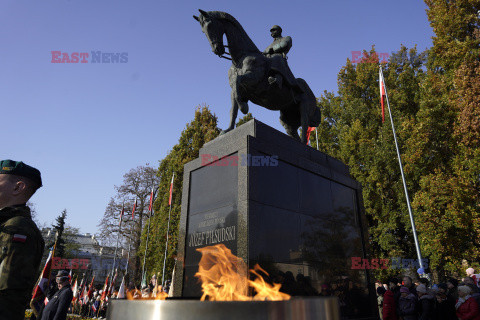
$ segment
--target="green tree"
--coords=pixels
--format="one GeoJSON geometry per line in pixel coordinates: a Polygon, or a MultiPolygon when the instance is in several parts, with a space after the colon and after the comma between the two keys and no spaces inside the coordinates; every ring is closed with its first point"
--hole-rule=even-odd
{"type": "Polygon", "coordinates": [[[469,264],[479,259],[480,237],[479,231],[480,209],[480,102],[478,92],[480,92],[479,42],[478,35],[480,2],[467,0],[451,1],[426,0],[428,18],[435,34],[433,38],[433,46],[429,51],[426,78],[422,86],[422,101],[415,125],[411,127],[412,135],[410,140],[417,150],[411,149],[409,156],[413,164],[421,171],[422,175],[419,181],[421,189],[415,196],[412,204],[416,212],[422,246],[426,255],[430,257],[432,266],[436,269],[438,277],[443,277],[455,272],[462,274],[462,260],[467,260],[469,264]]]}
{"type": "MultiPolygon", "coordinates": [[[[362,62],[355,65],[348,61],[338,74],[338,95],[326,91],[317,101],[322,110],[322,121],[317,129],[319,137],[319,150],[341,160],[349,166],[352,176],[362,184],[363,200],[369,227],[371,252],[375,257],[386,258],[398,256],[405,257],[416,257],[415,253],[409,218],[387,109],[385,122],[382,123],[380,110],[378,57],[373,47],[369,52],[364,51],[362,62]]],[[[402,45],[399,51],[391,56],[388,64],[383,64],[384,74],[395,125],[402,154],[406,149],[406,141],[410,132],[404,129],[413,121],[420,107],[420,85],[424,75],[425,53],[418,54],[416,48],[408,49],[402,45]]],[[[410,192],[415,192],[418,188],[418,181],[414,172],[406,171],[410,192]]],[[[312,146],[316,147],[315,139],[311,139],[312,146]]]]}
{"type": "MultiPolygon", "coordinates": [[[[207,106],[203,106],[196,109],[194,118],[186,127],[182,132],[178,142],[160,163],[157,173],[160,179],[158,194],[154,204],[154,215],[151,222],[150,231],[150,239],[148,247],[146,267],[148,275],[156,273],[162,274],[166,240],[167,226],[169,214],[169,195],[170,185],[173,173],[175,171],[175,178],[173,182],[173,195],[172,199],[168,253],[166,268],[166,279],[170,278],[174,266],[178,240],[178,234],[183,183],[183,169],[185,164],[199,157],[199,150],[205,143],[219,136],[220,130],[217,125],[217,117],[211,113],[207,106]]],[[[144,227],[139,251],[142,257],[145,249],[146,237],[146,231],[148,230],[144,227]]]]}
{"type": "MultiPolygon", "coordinates": [[[[434,31],[433,47],[420,55],[415,48],[409,50],[402,46],[383,67],[406,177],[423,256],[430,258],[430,267],[436,271],[437,280],[454,272],[460,272],[463,259],[474,264],[480,257],[480,196],[480,88],[479,37],[480,22],[478,12],[480,5],[478,1],[462,0],[458,1],[426,0],[428,18],[434,31]]],[[[341,69],[338,78],[338,95],[326,92],[319,100],[322,111],[323,120],[318,128],[320,149],[344,161],[350,168],[352,175],[362,183],[364,203],[368,220],[373,253],[382,257],[402,256],[415,257],[412,234],[389,121],[382,124],[379,120],[378,71],[376,54],[373,49],[365,53],[362,62],[354,65],[347,61],[347,65],[341,69]]]]}
{"type": "Polygon", "coordinates": [[[236,127],[238,127],[243,124],[253,119],[254,119],[254,118],[250,112],[249,112],[240,119],[238,121],[236,124],[236,127]]]}
{"type": "MultiPolygon", "coordinates": [[[[55,256],[63,258],[65,255],[65,244],[66,242],[64,238],[65,222],[67,214],[67,210],[65,209],[64,209],[61,214],[61,215],[56,218],[56,224],[52,225],[56,233],[56,241],[55,256]]],[[[49,247],[54,245],[50,244],[49,247]]]]}

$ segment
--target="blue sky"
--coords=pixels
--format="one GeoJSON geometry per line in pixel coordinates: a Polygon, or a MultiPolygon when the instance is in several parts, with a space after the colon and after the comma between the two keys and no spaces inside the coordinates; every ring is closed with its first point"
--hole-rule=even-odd
{"type": "MultiPolygon", "coordinates": [[[[206,103],[219,118],[220,127],[227,127],[230,104],[230,92],[227,75],[230,62],[214,55],[198,23],[191,17],[198,14],[197,9],[224,11],[234,15],[261,51],[271,43],[269,28],[276,23],[283,28],[283,34],[294,38],[288,61],[295,76],[306,79],[316,96],[337,89],[337,73],[354,51],[369,50],[373,44],[380,53],[397,51],[401,44],[423,50],[431,46],[432,31],[426,16],[424,3],[418,0],[392,1],[353,1],[349,0],[309,1],[178,1],[58,0],[50,1],[0,0],[1,75],[0,79],[1,119],[0,134],[3,138],[0,159],[21,160],[42,170],[44,185],[32,199],[40,222],[51,224],[65,207],[68,212],[67,223],[85,232],[95,233],[110,197],[115,195],[114,185],[121,185],[123,174],[132,168],[147,163],[156,166],[176,142],[185,126],[193,117],[196,106],[206,103]],[[128,53],[128,63],[52,63],[52,51],[81,52],[128,53]]],[[[277,112],[268,111],[250,103],[250,109],[255,118],[282,131],[277,112]]]]}

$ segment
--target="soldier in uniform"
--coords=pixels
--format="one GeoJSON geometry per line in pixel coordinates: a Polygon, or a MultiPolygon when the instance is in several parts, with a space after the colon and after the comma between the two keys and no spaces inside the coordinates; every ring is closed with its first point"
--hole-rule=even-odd
{"type": "Polygon", "coordinates": [[[282,37],[282,30],[280,26],[274,25],[270,31],[274,41],[265,50],[263,54],[271,59],[271,67],[273,74],[267,79],[271,85],[277,85],[281,89],[284,80],[289,87],[293,89],[297,93],[303,93],[303,91],[298,84],[287,63],[287,54],[292,46],[292,39],[290,36],[282,37]]]}
{"type": "Polygon", "coordinates": [[[24,320],[25,310],[31,298],[32,290],[35,284],[44,248],[44,241],[40,232],[36,225],[32,220],[30,210],[26,203],[42,184],[40,171],[21,162],[3,159],[0,163],[0,320],[24,320]]]}

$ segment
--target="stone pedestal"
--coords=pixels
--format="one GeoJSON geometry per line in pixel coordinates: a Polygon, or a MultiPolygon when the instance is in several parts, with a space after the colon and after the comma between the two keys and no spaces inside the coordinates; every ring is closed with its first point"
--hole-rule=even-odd
{"type": "Polygon", "coordinates": [[[252,268],[255,262],[271,274],[272,279],[283,283],[283,290],[294,295],[312,295],[326,287],[332,294],[337,286],[349,288],[350,298],[355,305],[344,310],[343,314],[367,315],[372,313],[370,306],[373,298],[365,295],[369,280],[368,270],[352,269],[352,257],[365,257],[365,224],[361,201],[361,187],[349,174],[348,169],[343,163],[295,140],[284,134],[256,120],[252,120],[208,143],[201,149],[199,158],[186,164],[184,169],[182,206],[178,247],[178,259],[175,272],[174,291],[176,296],[197,297],[201,296],[201,289],[195,277],[201,255],[196,249],[220,243],[224,244],[252,268]]]}

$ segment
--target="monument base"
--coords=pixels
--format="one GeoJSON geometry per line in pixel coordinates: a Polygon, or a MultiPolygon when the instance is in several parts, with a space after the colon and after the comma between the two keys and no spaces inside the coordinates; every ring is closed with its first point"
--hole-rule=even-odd
{"type": "Polygon", "coordinates": [[[367,239],[360,184],[349,175],[348,167],[338,160],[301,143],[282,133],[256,120],[252,120],[206,144],[200,151],[200,157],[184,165],[182,205],[177,260],[174,283],[174,295],[180,297],[201,297],[201,288],[195,275],[201,255],[197,249],[222,243],[244,260],[251,269],[257,263],[270,274],[269,280],[282,284],[282,291],[294,296],[325,295],[339,295],[342,316],[347,318],[376,317],[376,298],[367,270],[352,269],[352,257],[366,257],[367,239]]]}

